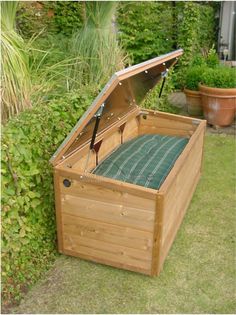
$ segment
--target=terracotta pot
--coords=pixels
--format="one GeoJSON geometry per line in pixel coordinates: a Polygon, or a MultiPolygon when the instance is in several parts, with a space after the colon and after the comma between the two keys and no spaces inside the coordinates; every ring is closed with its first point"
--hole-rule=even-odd
{"type": "Polygon", "coordinates": [[[209,124],[217,126],[227,126],[232,124],[233,122],[236,110],[236,88],[222,89],[224,88],[214,88],[205,86],[200,84],[199,89],[201,94],[204,116],[209,124]]]}
{"type": "Polygon", "coordinates": [[[192,116],[202,116],[203,112],[201,101],[201,96],[199,91],[195,91],[187,89],[184,89],[184,92],[186,96],[187,107],[188,113],[192,116]]]}

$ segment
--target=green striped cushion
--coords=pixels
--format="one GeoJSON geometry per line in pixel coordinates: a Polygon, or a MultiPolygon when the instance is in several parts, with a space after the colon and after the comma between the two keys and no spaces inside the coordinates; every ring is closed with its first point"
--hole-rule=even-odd
{"type": "Polygon", "coordinates": [[[174,136],[150,135],[142,135],[144,136],[139,136],[123,144],[94,169],[93,173],[103,176],[146,187],[155,189],[159,189],[161,185],[172,168],[176,160],[181,153],[188,142],[188,139],[174,136]]]}

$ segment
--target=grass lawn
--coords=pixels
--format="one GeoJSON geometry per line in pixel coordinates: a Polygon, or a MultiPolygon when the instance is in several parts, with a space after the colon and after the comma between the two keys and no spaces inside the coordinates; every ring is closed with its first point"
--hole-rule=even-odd
{"type": "Polygon", "coordinates": [[[207,134],[206,138],[203,174],[179,232],[165,263],[163,271],[159,277],[154,278],[85,261],[76,258],[61,256],[57,259],[53,268],[42,281],[32,288],[18,307],[13,310],[14,313],[166,313],[236,313],[235,293],[236,289],[235,274],[235,208],[236,204],[235,195],[235,169],[236,165],[235,152],[235,140],[233,136],[207,134]]]}

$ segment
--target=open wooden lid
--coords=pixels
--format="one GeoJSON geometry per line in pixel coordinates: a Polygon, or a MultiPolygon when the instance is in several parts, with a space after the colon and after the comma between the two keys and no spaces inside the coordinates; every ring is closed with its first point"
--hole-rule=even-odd
{"type": "Polygon", "coordinates": [[[137,108],[150,90],[154,87],[170,67],[175,64],[179,56],[184,52],[180,49],[170,53],[160,56],[139,64],[129,67],[114,74],[72,130],[54,154],[50,160],[53,165],[57,165],[70,155],[80,146],[90,139],[91,139],[95,124],[95,115],[100,108],[104,103],[104,109],[100,121],[99,127],[97,134],[108,128],[118,120],[137,108]]]}

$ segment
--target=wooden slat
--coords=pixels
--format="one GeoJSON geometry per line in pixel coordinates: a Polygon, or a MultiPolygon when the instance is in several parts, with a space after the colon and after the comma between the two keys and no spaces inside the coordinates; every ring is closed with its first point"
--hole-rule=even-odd
{"type": "Polygon", "coordinates": [[[96,174],[84,173],[80,173],[71,169],[66,169],[63,167],[57,166],[57,169],[60,170],[60,173],[62,177],[72,179],[70,180],[75,180],[79,181],[84,184],[88,183],[92,183],[94,186],[105,187],[105,188],[110,187],[108,188],[114,191],[125,192],[126,192],[136,196],[142,197],[148,199],[155,200],[157,192],[158,191],[150,188],[146,188],[141,186],[128,183],[100,176],[94,175],[96,174]]]}
{"type": "Polygon", "coordinates": [[[63,230],[65,234],[71,235],[84,236],[89,239],[94,239],[102,241],[109,243],[123,246],[136,249],[143,250],[143,254],[148,251],[150,252],[152,245],[152,233],[113,224],[109,224],[93,220],[90,220],[65,214],[64,213],[62,218],[63,230]]]}
{"type": "Polygon", "coordinates": [[[197,126],[198,125],[193,125],[191,121],[187,120],[188,121],[181,121],[170,119],[167,117],[160,117],[156,115],[145,115],[146,119],[143,118],[143,115],[140,116],[140,121],[141,125],[146,126],[154,126],[162,128],[173,129],[187,130],[192,131],[196,130],[197,126]]]}
{"type": "Polygon", "coordinates": [[[149,268],[151,263],[151,259],[150,255],[145,254],[138,250],[116,245],[112,245],[104,242],[95,240],[87,239],[84,237],[76,237],[78,236],[64,234],[64,244],[65,249],[77,252],[79,254],[91,255],[91,256],[99,258],[107,259],[114,262],[118,262],[137,267],[147,269],[149,268]]]}
{"type": "Polygon", "coordinates": [[[92,255],[91,251],[89,254],[85,254],[81,252],[79,254],[78,252],[66,249],[63,252],[64,254],[73,256],[81,258],[87,260],[107,265],[114,267],[128,270],[141,273],[148,275],[150,275],[150,266],[144,267],[146,268],[138,267],[135,266],[131,263],[124,263],[120,261],[116,260],[116,261],[108,259],[108,257],[100,257],[92,255]]]}
{"type": "Polygon", "coordinates": [[[172,225],[175,224],[176,217],[178,216],[185,204],[191,189],[191,181],[193,181],[196,176],[200,171],[201,155],[196,152],[196,156],[195,159],[191,159],[192,163],[188,163],[183,169],[177,176],[175,181],[175,185],[172,185],[171,189],[168,193],[166,197],[166,203],[165,214],[164,218],[165,224],[163,234],[163,239],[167,235],[169,230],[170,230],[172,225]]]}
{"type": "Polygon", "coordinates": [[[154,213],[150,212],[151,211],[142,210],[121,205],[113,205],[110,203],[93,200],[67,195],[61,195],[62,201],[62,212],[68,214],[98,221],[125,226],[151,232],[153,230],[154,218],[154,213]]]}
{"type": "Polygon", "coordinates": [[[99,163],[107,157],[113,151],[119,146],[121,145],[121,135],[118,129],[116,132],[115,132],[107,138],[103,140],[100,148],[98,154],[98,163],[99,163]]]}
{"type": "Polygon", "coordinates": [[[86,155],[85,153],[83,156],[79,156],[77,161],[73,164],[66,163],[68,164],[65,164],[69,166],[73,169],[81,172],[88,171],[92,171],[96,166],[96,153],[93,151],[90,152],[90,155],[88,150],[86,155]]]}
{"type": "Polygon", "coordinates": [[[129,77],[131,77],[145,70],[150,69],[158,65],[164,64],[163,63],[171,60],[173,66],[176,62],[177,61],[173,59],[176,58],[182,55],[183,51],[179,50],[171,53],[171,57],[170,55],[165,57],[165,56],[159,59],[156,58],[147,62],[139,64],[134,66],[129,69],[125,69],[118,72],[117,74],[120,80],[123,80],[129,77]]]}
{"type": "Polygon", "coordinates": [[[170,187],[174,182],[173,180],[184,165],[185,161],[187,161],[190,153],[193,148],[193,147],[200,137],[203,139],[204,135],[205,127],[205,121],[201,121],[196,130],[190,139],[188,143],[175,163],[175,167],[171,170],[164,182],[161,186],[159,190],[160,191],[164,193],[166,193],[170,188],[170,187]]]}
{"type": "Polygon", "coordinates": [[[178,121],[183,122],[188,122],[193,123],[194,121],[194,125],[196,123],[200,124],[203,120],[191,117],[184,116],[168,113],[163,112],[155,110],[145,109],[142,108],[140,111],[141,112],[146,112],[150,114],[148,115],[153,115],[157,117],[163,118],[167,118],[174,121],[174,122],[178,121]]]}
{"type": "Polygon", "coordinates": [[[179,214],[176,218],[175,223],[171,228],[163,243],[161,247],[161,258],[160,265],[163,265],[164,262],[168,253],[175,238],[179,228],[182,222],[187,209],[191,201],[192,197],[197,185],[200,178],[200,173],[198,173],[194,179],[192,183],[192,186],[190,191],[189,192],[188,190],[189,194],[186,201],[185,199],[185,203],[179,214]]]}
{"type": "Polygon", "coordinates": [[[149,262],[150,264],[151,258],[151,251],[144,250],[132,248],[112,243],[97,239],[88,238],[84,235],[82,236],[69,233],[64,233],[64,239],[66,239],[69,246],[65,245],[65,249],[69,249],[73,250],[78,249],[81,247],[87,247],[89,251],[91,249],[96,249],[102,251],[106,254],[113,254],[119,256],[125,256],[128,260],[129,258],[134,259],[136,259],[145,262],[149,262]]]}
{"type": "Polygon", "coordinates": [[[137,119],[136,117],[134,118],[128,122],[126,124],[125,128],[123,132],[123,142],[130,140],[135,137],[138,136],[138,128],[139,128],[138,124],[139,124],[137,119]]]}
{"type": "Polygon", "coordinates": [[[164,202],[164,195],[160,193],[157,194],[156,205],[156,209],[154,226],[153,237],[152,261],[151,275],[155,275],[159,274],[161,269],[160,262],[161,243],[162,239],[163,222],[164,202]]]}
{"type": "Polygon", "coordinates": [[[165,194],[162,236],[160,251],[160,262],[159,269],[162,266],[170,248],[175,238],[177,232],[182,221],[198,182],[200,175],[203,143],[205,127],[204,122],[199,125],[197,130],[186,147],[186,151],[182,153],[182,156],[177,160],[178,164],[172,169],[163,185],[159,191],[165,194]]]}
{"type": "Polygon", "coordinates": [[[184,130],[171,128],[159,127],[155,126],[151,126],[141,125],[139,129],[140,135],[147,134],[156,134],[173,136],[186,137],[190,137],[194,132],[195,131],[188,130],[184,130]]]}
{"type": "Polygon", "coordinates": [[[56,215],[57,233],[57,237],[58,251],[61,252],[63,251],[63,237],[62,218],[61,204],[60,185],[60,177],[57,170],[54,169],[54,187],[55,205],[56,215]]]}
{"type": "Polygon", "coordinates": [[[61,177],[59,183],[60,181],[60,189],[62,194],[68,194],[74,196],[81,196],[88,199],[97,201],[106,202],[116,205],[121,205],[130,207],[134,207],[138,209],[149,211],[153,213],[155,212],[155,201],[151,199],[140,197],[142,196],[133,195],[125,191],[123,192],[116,190],[112,190],[108,187],[94,185],[91,183],[84,183],[80,181],[74,180],[72,181],[71,186],[67,188],[63,184],[63,177],[61,177]]]}

